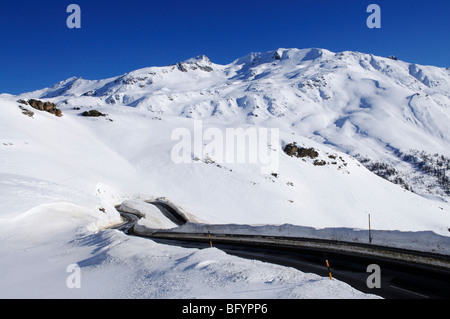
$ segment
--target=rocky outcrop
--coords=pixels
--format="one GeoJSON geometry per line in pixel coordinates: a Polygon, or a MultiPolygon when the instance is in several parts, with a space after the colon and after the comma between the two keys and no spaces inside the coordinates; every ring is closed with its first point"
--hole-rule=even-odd
{"type": "Polygon", "coordinates": [[[183,61],[176,64],[177,69],[182,72],[187,72],[190,70],[197,70],[197,69],[201,70],[205,72],[212,72],[213,70],[211,62],[208,57],[207,58],[204,54],[199,56],[183,61]]]}
{"type": "MultiPolygon", "coordinates": [[[[22,114],[26,115],[30,117],[33,117],[34,116],[34,112],[30,110],[29,110],[21,105],[19,105],[19,107],[22,112],[22,114]]],[[[27,103],[26,105],[28,105],[27,103]]]]}
{"type": "Polygon", "coordinates": [[[49,112],[47,113],[53,114],[58,117],[62,117],[63,115],[61,110],[57,108],[56,104],[51,102],[46,102],[39,100],[34,99],[30,99],[27,101],[23,100],[19,100],[18,103],[28,105],[32,107],[37,110],[42,111],[49,112]]]}
{"type": "Polygon", "coordinates": [[[105,117],[106,115],[106,114],[99,112],[101,111],[95,110],[89,110],[91,111],[86,111],[81,114],[82,116],[87,117],[105,117]]]}
{"type": "Polygon", "coordinates": [[[287,144],[284,149],[284,151],[287,155],[292,156],[300,157],[301,158],[308,157],[312,159],[317,158],[319,154],[314,148],[308,148],[298,147],[296,143],[295,142],[293,143],[287,144]]]}

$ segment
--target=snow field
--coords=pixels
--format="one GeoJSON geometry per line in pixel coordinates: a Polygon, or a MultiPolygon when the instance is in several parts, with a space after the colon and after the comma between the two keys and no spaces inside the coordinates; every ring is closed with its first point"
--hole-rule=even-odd
{"type": "Polygon", "coordinates": [[[114,206],[121,204],[144,211],[146,217],[139,222],[144,227],[173,228],[156,210],[140,201],[165,196],[189,214],[192,228],[212,223],[218,230],[311,235],[363,241],[366,236],[369,213],[376,243],[391,245],[409,245],[420,250],[447,252],[450,223],[450,205],[442,195],[419,196],[374,175],[348,154],[360,153],[376,160],[392,161],[392,149],[417,149],[449,156],[448,96],[449,74],[441,69],[350,52],[335,53],[325,50],[280,49],[276,60],[273,52],[251,54],[225,66],[219,66],[202,57],[172,66],[138,70],[116,78],[94,81],[72,78],[49,88],[16,96],[0,94],[0,241],[0,297],[9,298],[371,298],[338,281],[303,273],[290,268],[231,257],[213,248],[201,250],[170,247],[106,229],[122,221],[114,206]],[[260,165],[197,161],[187,164],[175,164],[171,156],[173,146],[172,131],[184,127],[193,134],[193,118],[202,120],[204,128],[215,128],[223,132],[228,128],[255,126],[280,129],[280,144],[271,146],[280,157],[277,175],[261,174],[260,165]],[[35,110],[32,117],[24,115],[16,102],[20,98],[37,98],[54,101],[63,112],[62,118],[35,110]],[[284,145],[291,142],[316,149],[325,166],[314,165],[314,159],[290,157],[281,150],[284,145]],[[67,288],[67,266],[77,264],[81,271],[81,289],[67,288]],[[95,108],[107,117],[85,118],[80,113],[95,108]]]}

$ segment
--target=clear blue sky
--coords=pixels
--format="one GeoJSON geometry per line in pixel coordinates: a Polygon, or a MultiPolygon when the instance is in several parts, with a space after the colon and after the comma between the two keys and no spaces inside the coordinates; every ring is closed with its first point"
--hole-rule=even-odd
{"type": "Polygon", "coordinates": [[[0,93],[16,94],[46,87],[73,76],[89,79],[98,79],[116,76],[142,67],[167,65],[204,53],[215,63],[226,64],[253,51],[266,51],[280,48],[325,48],[334,52],[353,50],[382,56],[393,55],[404,61],[450,67],[450,0],[409,1],[405,0],[258,0],[221,1],[211,0],[163,0],[159,1],[145,0],[69,0],[16,0],[1,2],[0,7],[0,93]],[[81,6],[81,29],[70,29],[66,27],[67,7],[71,2],[81,6]],[[381,29],[369,29],[366,25],[367,14],[366,9],[373,2],[381,7],[381,29]]]}

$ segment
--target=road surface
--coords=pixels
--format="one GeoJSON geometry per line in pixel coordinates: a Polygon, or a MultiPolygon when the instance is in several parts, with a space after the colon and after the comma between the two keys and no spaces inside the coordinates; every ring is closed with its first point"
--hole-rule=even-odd
{"type": "MultiPolygon", "coordinates": [[[[274,247],[270,245],[245,243],[222,243],[213,239],[213,246],[224,251],[229,254],[245,258],[254,259],[295,268],[301,271],[328,277],[330,269],[332,278],[342,281],[363,292],[373,294],[389,299],[445,299],[450,298],[450,271],[432,268],[425,266],[389,260],[385,258],[371,257],[364,257],[348,253],[324,251],[294,247],[274,247]],[[368,272],[368,267],[371,263],[379,266],[381,271],[380,275],[381,283],[381,288],[368,288],[367,281],[372,272],[368,272]],[[325,264],[328,259],[330,268],[325,264]]],[[[149,237],[154,241],[163,244],[202,249],[210,247],[209,240],[183,240],[149,237]]],[[[134,236],[132,228],[139,218],[132,214],[121,212],[126,222],[116,228],[134,236]]],[[[169,213],[165,206],[156,205],[165,214],[169,213]]],[[[178,219],[175,215],[172,219],[178,219]]]]}

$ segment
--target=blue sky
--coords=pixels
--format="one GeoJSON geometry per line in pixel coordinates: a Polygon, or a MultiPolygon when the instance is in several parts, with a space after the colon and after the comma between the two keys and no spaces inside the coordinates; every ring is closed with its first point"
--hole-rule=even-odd
{"type": "Polygon", "coordinates": [[[450,67],[450,0],[409,1],[403,0],[282,0],[258,1],[248,0],[232,1],[198,0],[169,1],[135,0],[120,1],[114,0],[48,0],[16,0],[2,2],[0,6],[0,93],[16,94],[47,87],[72,76],[94,79],[113,77],[142,67],[167,65],[202,54],[207,55],[214,63],[226,64],[253,51],[266,51],[281,48],[325,48],[334,52],[353,50],[382,56],[395,55],[400,59],[408,62],[450,67]],[[67,7],[71,2],[81,6],[81,29],[70,29],[66,27],[67,7]],[[366,25],[367,14],[366,9],[373,2],[381,7],[381,29],[369,29],[366,25]]]}

